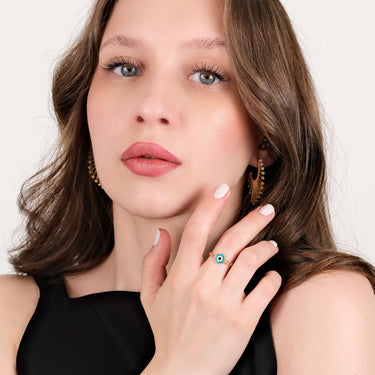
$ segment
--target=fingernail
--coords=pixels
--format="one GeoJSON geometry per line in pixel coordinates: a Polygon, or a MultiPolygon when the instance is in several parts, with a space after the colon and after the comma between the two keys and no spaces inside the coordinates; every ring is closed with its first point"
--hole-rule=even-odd
{"type": "Polygon", "coordinates": [[[159,229],[157,229],[157,230],[154,241],[153,246],[156,246],[158,244],[160,237],[161,233],[159,229]]]}
{"type": "Polygon", "coordinates": [[[270,240],[269,243],[270,243],[275,247],[277,248],[278,246],[277,242],[273,240],[270,240]]]}
{"type": "Polygon", "coordinates": [[[228,185],[224,184],[222,184],[215,190],[214,195],[214,196],[216,199],[220,199],[222,198],[226,195],[229,190],[230,189],[228,185]]]}
{"type": "Polygon", "coordinates": [[[268,216],[275,212],[275,211],[274,207],[270,204],[268,204],[264,206],[258,211],[263,215],[266,216],[268,216]]]}

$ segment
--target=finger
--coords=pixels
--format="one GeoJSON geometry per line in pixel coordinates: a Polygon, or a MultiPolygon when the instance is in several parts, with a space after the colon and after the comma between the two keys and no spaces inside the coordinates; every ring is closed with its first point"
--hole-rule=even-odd
{"type": "Polygon", "coordinates": [[[171,272],[180,272],[185,269],[198,269],[202,263],[202,254],[207,242],[209,233],[230,195],[229,186],[222,184],[214,191],[202,200],[188,221],[183,232],[178,252],[172,267],[171,272]]]}
{"type": "Polygon", "coordinates": [[[239,255],[225,277],[222,286],[222,290],[223,294],[231,298],[234,298],[240,301],[244,298],[244,290],[255,273],[261,265],[262,265],[278,252],[277,242],[273,241],[262,241],[253,246],[244,249],[239,255]]]}
{"type": "Polygon", "coordinates": [[[239,254],[249,243],[275,216],[275,211],[272,205],[269,204],[258,208],[250,213],[226,231],[222,236],[213,250],[211,254],[203,266],[207,275],[210,280],[223,280],[227,272],[227,268],[222,264],[223,267],[218,268],[216,256],[218,254],[222,254],[225,259],[230,262],[233,262],[239,254]]]}
{"type": "Polygon", "coordinates": [[[154,245],[144,258],[142,271],[141,298],[142,304],[146,307],[151,305],[154,298],[167,276],[166,267],[169,260],[171,248],[171,242],[169,233],[165,229],[160,229],[156,234],[154,245]]]}
{"type": "Polygon", "coordinates": [[[256,287],[244,298],[243,303],[241,308],[244,309],[244,314],[249,317],[250,321],[251,321],[255,318],[259,319],[262,314],[268,305],[277,293],[282,283],[282,279],[279,273],[275,271],[269,271],[260,281],[256,287]]]}

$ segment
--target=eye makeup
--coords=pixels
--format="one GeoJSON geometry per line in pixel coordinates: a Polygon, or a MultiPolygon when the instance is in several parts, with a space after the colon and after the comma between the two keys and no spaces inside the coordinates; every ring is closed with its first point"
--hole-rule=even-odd
{"type": "MultiPolygon", "coordinates": [[[[135,60],[127,57],[120,56],[112,59],[102,65],[101,68],[105,71],[111,72],[118,68],[126,68],[120,70],[119,76],[121,75],[125,77],[132,77],[141,74],[144,68],[143,64],[142,64],[135,60]]],[[[202,62],[204,63],[197,63],[193,65],[188,74],[189,78],[192,74],[199,73],[215,76],[219,81],[228,81],[229,79],[224,71],[214,64],[210,63],[202,62]]]]}

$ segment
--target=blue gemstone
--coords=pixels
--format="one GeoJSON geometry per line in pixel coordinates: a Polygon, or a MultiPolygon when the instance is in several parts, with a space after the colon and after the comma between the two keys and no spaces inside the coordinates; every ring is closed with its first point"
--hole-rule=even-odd
{"type": "Polygon", "coordinates": [[[224,255],[222,254],[217,254],[215,257],[216,262],[219,263],[223,263],[225,259],[224,255]]]}

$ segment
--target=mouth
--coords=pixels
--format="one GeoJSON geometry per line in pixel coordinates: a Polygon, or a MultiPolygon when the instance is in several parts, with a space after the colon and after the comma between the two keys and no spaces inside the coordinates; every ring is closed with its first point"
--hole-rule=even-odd
{"type": "Polygon", "coordinates": [[[174,155],[161,146],[155,143],[145,142],[138,142],[131,145],[122,155],[120,160],[124,161],[135,158],[153,159],[157,159],[180,165],[181,161],[174,155]]]}
{"type": "Polygon", "coordinates": [[[132,172],[137,175],[152,177],[157,177],[167,173],[175,169],[181,165],[181,161],[174,155],[156,143],[142,142],[138,142],[133,144],[122,154],[121,159],[124,165],[132,172]]]}

